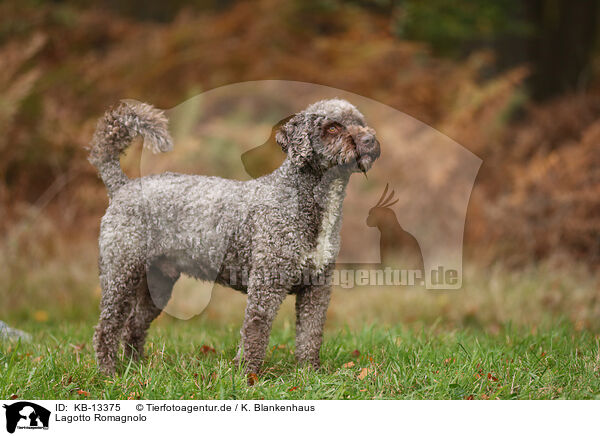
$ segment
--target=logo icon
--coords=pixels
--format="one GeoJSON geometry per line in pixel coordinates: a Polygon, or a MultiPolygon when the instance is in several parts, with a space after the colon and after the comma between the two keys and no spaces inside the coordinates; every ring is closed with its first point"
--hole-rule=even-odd
{"type": "Polygon", "coordinates": [[[48,429],[51,412],[43,407],[31,402],[22,401],[3,406],[6,410],[6,428],[9,433],[14,433],[17,428],[22,429],[48,429]]]}

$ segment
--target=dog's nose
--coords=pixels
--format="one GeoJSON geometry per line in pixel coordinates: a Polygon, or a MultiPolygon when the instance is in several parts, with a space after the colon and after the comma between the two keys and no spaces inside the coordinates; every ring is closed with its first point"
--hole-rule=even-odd
{"type": "Polygon", "coordinates": [[[365,133],[359,138],[358,145],[359,152],[364,153],[377,153],[379,149],[379,143],[375,135],[370,133],[365,133]]]}

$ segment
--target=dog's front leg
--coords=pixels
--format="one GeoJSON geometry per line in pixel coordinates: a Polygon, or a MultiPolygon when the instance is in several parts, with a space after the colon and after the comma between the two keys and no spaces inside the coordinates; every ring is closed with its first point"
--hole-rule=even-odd
{"type": "Polygon", "coordinates": [[[320,358],[319,354],[323,338],[323,331],[326,318],[326,314],[330,299],[331,291],[331,286],[325,285],[312,285],[304,288],[297,293],[296,298],[296,357],[300,365],[309,365],[316,369],[320,367],[320,358]]]}
{"type": "Polygon", "coordinates": [[[287,294],[287,290],[266,283],[258,279],[251,277],[248,289],[248,296],[244,322],[241,331],[241,342],[237,358],[235,359],[240,363],[244,362],[246,369],[246,373],[258,373],[262,365],[268,344],[273,321],[281,304],[287,294]]]}

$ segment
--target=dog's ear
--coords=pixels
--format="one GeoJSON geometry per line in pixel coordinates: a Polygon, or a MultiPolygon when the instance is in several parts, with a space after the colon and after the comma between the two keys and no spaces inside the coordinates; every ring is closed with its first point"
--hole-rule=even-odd
{"type": "Polygon", "coordinates": [[[299,167],[303,167],[310,161],[313,156],[313,150],[311,142],[312,122],[312,117],[306,114],[301,113],[293,116],[288,122],[282,125],[278,130],[275,137],[277,143],[281,146],[282,150],[286,153],[294,164],[299,167]]]}

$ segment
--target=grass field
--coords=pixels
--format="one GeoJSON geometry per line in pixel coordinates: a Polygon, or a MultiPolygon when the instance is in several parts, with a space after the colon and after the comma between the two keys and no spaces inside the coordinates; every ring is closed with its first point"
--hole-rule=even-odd
{"type": "Polygon", "coordinates": [[[462,290],[443,292],[379,287],[333,290],[322,354],[322,368],[318,373],[296,368],[294,357],[294,298],[287,298],[275,322],[263,374],[251,388],[241,372],[232,368],[246,297],[232,290],[216,288],[201,316],[185,321],[162,315],[152,326],[146,350],[149,358],[140,365],[124,362],[117,378],[107,378],[96,371],[91,339],[98,316],[99,293],[95,249],[83,247],[76,258],[69,253],[39,260],[32,269],[31,255],[6,258],[0,264],[1,319],[10,325],[33,334],[32,343],[0,342],[0,398],[39,399],[124,399],[131,398],[154,399],[261,399],[388,399],[508,399],[595,398],[600,396],[600,276],[571,263],[562,268],[543,263],[515,271],[499,266],[483,268],[472,264],[466,268],[462,290]]]}
{"type": "Polygon", "coordinates": [[[323,368],[317,372],[297,368],[293,356],[293,327],[279,327],[274,330],[265,365],[265,371],[254,386],[248,386],[242,372],[233,368],[231,361],[235,354],[238,337],[237,329],[199,321],[168,321],[152,329],[147,348],[148,358],[142,365],[123,361],[120,374],[112,379],[97,373],[90,341],[92,325],[48,325],[44,332],[35,335],[34,345],[17,343],[0,345],[0,397],[26,399],[362,399],[572,399],[598,398],[600,391],[600,347],[598,337],[586,332],[577,332],[566,323],[544,331],[523,331],[505,325],[495,334],[465,330],[442,332],[436,329],[413,330],[372,325],[356,330],[341,328],[328,331],[322,352],[323,368]]]}

